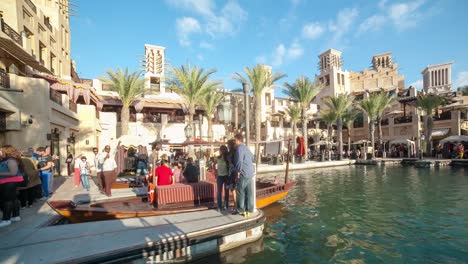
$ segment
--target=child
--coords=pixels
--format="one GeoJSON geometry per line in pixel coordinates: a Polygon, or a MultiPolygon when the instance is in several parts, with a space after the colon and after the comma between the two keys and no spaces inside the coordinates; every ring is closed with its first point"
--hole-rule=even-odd
{"type": "Polygon", "coordinates": [[[84,156],[81,157],[81,162],[79,163],[80,175],[82,185],[88,192],[89,190],[89,183],[88,176],[90,171],[89,167],[90,168],[88,161],[87,163],[87,158],[84,156]]]}
{"type": "Polygon", "coordinates": [[[173,172],[176,183],[181,183],[183,182],[182,169],[182,164],[180,162],[176,162],[174,163],[173,164],[173,172]]]}

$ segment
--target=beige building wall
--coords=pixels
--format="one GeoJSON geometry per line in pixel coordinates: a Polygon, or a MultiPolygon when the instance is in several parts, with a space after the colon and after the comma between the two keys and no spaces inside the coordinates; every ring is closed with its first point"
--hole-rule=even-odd
{"type": "MultiPolygon", "coordinates": [[[[58,155],[60,160],[60,173],[65,176],[67,172],[65,162],[67,151],[68,139],[72,134],[79,135],[79,119],[77,114],[71,111],[64,106],[51,101],[49,95],[49,83],[43,79],[24,77],[9,73],[11,89],[24,90],[21,93],[0,91],[0,108],[11,112],[7,117],[7,130],[2,133],[2,144],[10,144],[21,150],[26,150],[31,147],[35,149],[40,146],[51,146],[51,142],[48,136],[56,128],[59,135],[59,139],[54,155],[58,155]]],[[[68,95],[62,94],[62,102],[69,102],[68,95]]]]}
{"type": "Polygon", "coordinates": [[[88,157],[88,158],[94,156],[92,149],[97,146],[99,150],[103,148],[99,145],[99,140],[102,128],[99,120],[97,117],[99,114],[95,106],[93,105],[84,105],[80,104],[76,107],[78,107],[79,124],[80,130],[76,139],[75,154],[82,154],[88,157]]]}
{"type": "MultiPolygon", "coordinates": [[[[0,3],[0,11],[2,11],[4,21],[21,36],[23,44],[22,48],[39,62],[41,63],[54,74],[63,78],[70,79],[71,74],[70,41],[70,33],[68,11],[68,0],[38,0],[34,1],[26,0],[2,0],[0,3]]],[[[29,67],[26,71],[32,71],[29,67]]],[[[8,64],[3,67],[8,67],[8,64]]]]}

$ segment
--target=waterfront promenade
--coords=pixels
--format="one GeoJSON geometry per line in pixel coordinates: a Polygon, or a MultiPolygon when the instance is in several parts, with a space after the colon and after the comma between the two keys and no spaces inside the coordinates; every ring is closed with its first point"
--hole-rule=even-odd
{"type": "MultiPolygon", "coordinates": [[[[89,223],[51,226],[50,224],[58,219],[59,215],[44,202],[39,202],[28,208],[21,210],[21,221],[0,230],[0,236],[4,238],[0,242],[0,263],[53,263],[67,261],[77,261],[102,260],[116,254],[126,255],[139,254],[148,247],[152,246],[167,238],[201,234],[235,225],[245,226],[245,221],[260,222],[264,215],[261,211],[247,220],[240,216],[224,215],[213,210],[174,215],[128,219],[89,223]]],[[[91,190],[88,192],[79,187],[75,189],[72,177],[55,177],[52,200],[59,200],[70,199],[78,203],[103,201],[110,198],[100,193],[94,181],[90,180],[91,190]]],[[[299,170],[352,164],[354,161],[345,160],[343,161],[319,162],[310,162],[294,164],[290,164],[290,170],[299,170]]],[[[112,199],[124,197],[132,197],[146,194],[146,188],[130,188],[128,189],[114,189],[112,199]]],[[[263,164],[258,167],[258,174],[266,173],[283,172],[286,165],[269,165],[263,164]]],[[[231,238],[233,242],[228,245],[209,245],[222,251],[248,241],[237,242],[231,238]]],[[[224,234],[235,235],[231,231],[224,234]]]]}

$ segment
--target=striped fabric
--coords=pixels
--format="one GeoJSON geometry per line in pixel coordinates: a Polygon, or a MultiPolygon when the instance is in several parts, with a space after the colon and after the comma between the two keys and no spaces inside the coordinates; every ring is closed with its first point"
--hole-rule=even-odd
{"type": "Polygon", "coordinates": [[[158,206],[179,203],[192,203],[196,205],[206,203],[211,203],[215,201],[216,195],[216,188],[215,184],[207,182],[200,182],[196,183],[183,184],[179,183],[173,185],[157,186],[156,189],[157,202],[158,206]]]}

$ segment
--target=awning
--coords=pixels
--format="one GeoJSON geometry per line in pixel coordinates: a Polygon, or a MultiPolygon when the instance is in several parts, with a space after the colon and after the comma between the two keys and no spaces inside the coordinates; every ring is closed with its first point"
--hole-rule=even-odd
{"type": "Polygon", "coordinates": [[[439,142],[440,144],[449,143],[449,142],[451,143],[468,142],[468,136],[463,136],[463,135],[461,136],[451,136],[443,139],[439,142]]]}
{"type": "Polygon", "coordinates": [[[35,69],[39,71],[44,72],[51,74],[53,73],[49,70],[49,69],[42,65],[32,56],[10,39],[2,38],[0,36],[0,48],[11,56],[15,58],[25,64],[30,66],[35,69]]]}
{"type": "Polygon", "coordinates": [[[434,139],[436,137],[443,137],[447,135],[448,135],[448,134],[450,130],[450,128],[446,128],[442,129],[433,129],[432,132],[432,139],[434,139]]]}
{"type": "Polygon", "coordinates": [[[395,139],[391,141],[390,141],[389,145],[396,144],[407,144],[405,145],[415,144],[415,142],[405,138],[397,138],[399,139],[395,139]]]}

